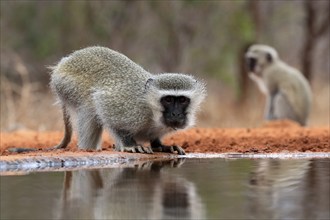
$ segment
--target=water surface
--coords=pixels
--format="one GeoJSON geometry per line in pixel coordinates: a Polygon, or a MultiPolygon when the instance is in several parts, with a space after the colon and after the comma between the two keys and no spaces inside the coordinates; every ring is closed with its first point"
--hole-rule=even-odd
{"type": "Polygon", "coordinates": [[[17,176],[1,176],[1,203],[0,215],[1,219],[172,219],[184,218],[189,219],[274,219],[330,219],[329,202],[330,159],[231,159],[215,158],[213,159],[178,159],[170,161],[156,162],[149,162],[132,168],[115,168],[89,169],[60,172],[40,172],[17,176]]]}

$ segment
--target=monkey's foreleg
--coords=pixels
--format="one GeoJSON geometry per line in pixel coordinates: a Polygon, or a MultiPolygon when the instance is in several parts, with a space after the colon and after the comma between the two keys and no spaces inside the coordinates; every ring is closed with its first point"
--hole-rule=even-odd
{"type": "Polygon", "coordinates": [[[116,130],[118,131],[113,132],[117,140],[116,143],[115,147],[114,147],[116,151],[124,152],[139,153],[143,153],[152,154],[153,152],[154,151],[150,148],[152,147],[145,147],[137,144],[135,140],[133,138],[128,132],[120,130],[116,130]]]}
{"type": "Polygon", "coordinates": [[[151,146],[154,152],[164,152],[175,153],[176,150],[178,154],[179,155],[185,155],[185,151],[181,147],[177,146],[169,146],[163,145],[159,139],[155,139],[157,140],[151,141],[151,146]]]}
{"type": "Polygon", "coordinates": [[[266,105],[264,114],[264,118],[267,120],[275,120],[276,118],[275,114],[274,113],[274,98],[276,94],[272,94],[268,95],[268,96],[266,100],[266,105]]]}

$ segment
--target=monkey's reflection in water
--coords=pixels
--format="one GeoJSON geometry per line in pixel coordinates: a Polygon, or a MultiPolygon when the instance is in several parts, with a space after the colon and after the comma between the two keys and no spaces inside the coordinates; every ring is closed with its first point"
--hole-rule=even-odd
{"type": "Polygon", "coordinates": [[[95,170],[82,170],[66,172],[65,177],[63,193],[58,212],[60,219],[167,219],[171,218],[176,219],[180,218],[189,219],[201,219],[205,218],[203,207],[199,197],[196,192],[194,184],[183,178],[161,171],[164,166],[177,167],[184,163],[183,159],[173,161],[149,162],[133,168],[119,168],[95,170]]]}
{"type": "Polygon", "coordinates": [[[257,160],[257,166],[254,172],[252,172],[250,177],[249,210],[251,215],[250,218],[267,219],[329,219],[329,164],[329,160],[290,159],[292,160],[271,159],[257,160]]]}

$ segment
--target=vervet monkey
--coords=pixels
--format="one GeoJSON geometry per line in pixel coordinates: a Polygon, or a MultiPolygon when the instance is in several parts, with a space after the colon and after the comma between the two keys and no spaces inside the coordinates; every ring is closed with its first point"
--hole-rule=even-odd
{"type": "Polygon", "coordinates": [[[246,53],[246,59],[250,78],[256,82],[259,88],[266,96],[265,119],[269,120],[284,119],[290,119],[297,122],[302,125],[306,125],[311,108],[312,98],[312,93],[309,84],[301,72],[282,61],[279,57],[275,49],[269,46],[256,44],[251,46],[246,53]]]}
{"type": "Polygon", "coordinates": [[[164,146],[159,139],[164,135],[179,129],[183,129],[193,126],[195,122],[195,114],[206,95],[205,84],[188,75],[175,73],[151,74],[122,54],[108,48],[96,46],[76,51],[61,60],[52,70],[50,86],[56,95],[62,107],[65,129],[64,137],[60,144],[53,148],[66,148],[72,137],[72,114],[76,114],[78,135],[78,147],[85,150],[101,148],[101,134],[104,128],[108,129],[115,139],[115,150],[129,152],[152,153],[154,151],[173,152],[177,151],[179,155],[186,154],[180,146],[164,146]],[[144,147],[136,142],[150,142],[151,147],[144,147]]]}

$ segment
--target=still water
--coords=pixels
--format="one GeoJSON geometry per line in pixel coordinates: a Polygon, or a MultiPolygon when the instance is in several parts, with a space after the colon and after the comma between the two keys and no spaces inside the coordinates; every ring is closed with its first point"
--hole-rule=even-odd
{"type": "Polygon", "coordinates": [[[180,218],[191,219],[330,219],[329,189],[330,159],[218,159],[178,159],[170,161],[156,162],[149,162],[135,167],[123,168],[88,169],[62,172],[40,172],[17,176],[1,176],[1,219],[176,219],[180,218]]]}

